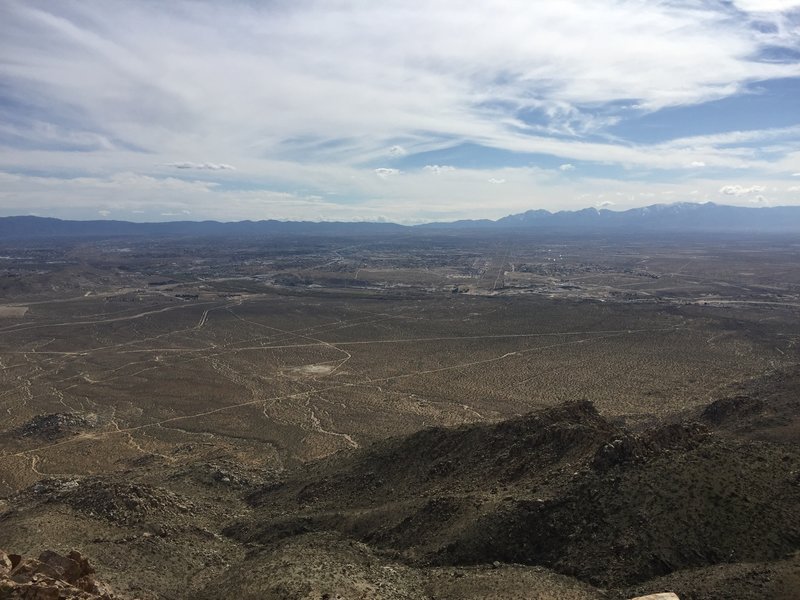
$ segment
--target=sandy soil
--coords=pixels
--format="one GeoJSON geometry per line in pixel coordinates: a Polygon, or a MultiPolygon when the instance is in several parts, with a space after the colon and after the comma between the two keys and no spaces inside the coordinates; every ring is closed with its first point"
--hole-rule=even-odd
{"type": "Polygon", "coordinates": [[[0,318],[19,318],[24,317],[29,310],[27,306],[4,305],[0,305],[0,318]]]}

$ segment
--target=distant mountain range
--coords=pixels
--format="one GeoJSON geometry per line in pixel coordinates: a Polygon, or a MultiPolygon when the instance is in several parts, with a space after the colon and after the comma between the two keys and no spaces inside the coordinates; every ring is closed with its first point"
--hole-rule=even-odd
{"type": "Polygon", "coordinates": [[[620,211],[591,208],[574,211],[559,211],[554,213],[544,210],[532,210],[503,217],[495,221],[488,220],[458,221],[450,223],[435,223],[417,226],[427,228],[477,228],[532,229],[583,232],[623,230],[659,232],[699,231],[718,232],[800,232],[800,206],[774,207],[741,207],[708,203],[688,203],[660,204],[620,211]]]}
{"type": "Polygon", "coordinates": [[[345,235],[425,232],[439,230],[475,230],[488,231],[527,230],[580,233],[623,231],[636,232],[747,232],[800,233],[800,206],[774,207],[739,207],[710,203],[689,203],[661,204],[621,211],[590,208],[574,211],[531,210],[497,219],[465,220],[409,226],[390,223],[282,221],[274,220],[228,222],[206,221],[183,221],[152,223],[139,223],[110,220],[72,221],[30,216],[0,217],[0,239],[48,237],[179,236],[260,235],[345,235]]]}

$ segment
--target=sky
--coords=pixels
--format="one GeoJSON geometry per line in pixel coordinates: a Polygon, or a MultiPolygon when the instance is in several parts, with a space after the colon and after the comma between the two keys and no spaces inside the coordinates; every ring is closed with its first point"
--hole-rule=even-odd
{"type": "Polygon", "coordinates": [[[137,221],[262,219],[419,222],[498,217],[531,209],[570,210],[592,207],[619,210],[661,203],[708,201],[746,206],[800,205],[800,0],[495,0],[376,0],[73,1],[0,0],[0,216],[32,214],[70,219],[117,219],[137,221]]]}

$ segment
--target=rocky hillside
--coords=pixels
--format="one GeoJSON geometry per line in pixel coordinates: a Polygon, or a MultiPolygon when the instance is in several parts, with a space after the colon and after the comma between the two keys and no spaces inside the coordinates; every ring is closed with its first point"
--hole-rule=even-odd
{"type": "MultiPolygon", "coordinates": [[[[715,432],[706,424],[683,421],[635,434],[610,424],[587,402],[577,402],[496,424],[450,429],[429,429],[406,438],[384,442],[365,452],[337,456],[256,491],[249,498],[256,512],[225,530],[232,537],[262,548],[278,547],[286,540],[325,530],[363,543],[383,554],[417,566],[454,566],[500,564],[538,565],[605,589],[635,587],[650,580],[686,570],[784,560],[800,548],[800,454],[796,445],[748,441],[715,432]]],[[[696,590],[686,588],[685,597],[696,597],[696,590]]]]}
{"type": "MultiPolygon", "coordinates": [[[[745,383],[732,395],[678,420],[645,430],[633,430],[603,417],[589,401],[571,402],[498,423],[429,429],[336,455],[292,471],[268,472],[227,460],[170,463],[169,457],[142,457],[120,475],[46,478],[0,505],[0,547],[36,554],[44,548],[57,548],[68,559],[83,565],[67,548],[92,556],[101,577],[123,593],[140,598],[371,598],[375,599],[558,598],[581,600],[615,600],[668,590],[684,599],[754,600],[758,598],[794,599],[800,580],[800,447],[795,431],[800,370],[788,370],[745,383]]],[[[49,585],[86,594],[111,592],[85,589],[83,575],[49,585]]],[[[9,562],[4,571],[6,590],[21,568],[9,562]]],[[[29,571],[53,578],[42,557],[29,571]]],[[[56,434],[73,425],[58,418],[56,434]]],[[[52,417],[38,422],[50,434],[52,417]]]]}
{"type": "Polygon", "coordinates": [[[123,600],[121,596],[116,595],[107,585],[97,580],[94,575],[95,571],[87,559],[74,550],[65,556],[52,551],[45,551],[36,559],[13,554],[8,554],[0,550],[0,598],[12,600],[123,600]]]}

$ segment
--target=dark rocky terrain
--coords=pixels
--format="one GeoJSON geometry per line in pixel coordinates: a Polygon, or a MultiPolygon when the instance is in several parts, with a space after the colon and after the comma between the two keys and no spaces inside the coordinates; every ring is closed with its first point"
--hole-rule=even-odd
{"type": "Polygon", "coordinates": [[[69,552],[66,556],[50,551],[45,551],[36,559],[6,553],[0,550],[0,598],[12,600],[124,600],[121,596],[116,595],[109,587],[95,578],[95,571],[86,558],[76,551],[69,552]]]}
{"type": "Polygon", "coordinates": [[[84,415],[72,413],[53,413],[37,415],[19,427],[18,432],[19,436],[36,438],[47,441],[52,441],[73,435],[77,435],[80,431],[92,428],[97,424],[97,415],[84,415]]]}
{"type": "MultiPolygon", "coordinates": [[[[626,588],[651,588],[648,582],[671,575],[682,598],[741,597],[763,594],[766,580],[749,573],[753,564],[784,560],[770,584],[787,581],[800,566],[793,556],[800,547],[800,449],[795,443],[757,442],[738,438],[699,423],[683,422],[634,433],[610,424],[585,400],[500,423],[451,429],[432,429],[401,439],[380,443],[367,451],[325,460],[286,480],[264,486],[248,498],[256,512],[226,529],[227,535],[261,547],[256,556],[311,532],[326,531],[367,544],[380,552],[417,566],[454,566],[504,564],[539,565],[625,597],[626,588]],[[736,586],[722,590],[707,589],[689,573],[699,569],[736,572],[740,578],[736,586]]],[[[772,414],[792,415],[771,404],[772,414]]]]}
{"type": "Polygon", "coordinates": [[[800,449],[794,436],[776,437],[774,424],[795,420],[797,369],[754,382],[748,394],[716,401],[689,419],[634,432],[603,417],[589,401],[570,402],[498,423],[429,429],[333,456],[284,473],[246,472],[234,465],[207,464],[171,472],[161,487],[114,476],[46,479],[10,499],[0,519],[8,544],[42,522],[93,532],[95,548],[125,547],[138,575],[121,571],[110,578],[135,593],[134,580],[169,597],[183,597],[141,577],[148,559],[131,558],[149,553],[174,569],[176,561],[185,561],[193,597],[208,598],[436,598],[481,597],[478,590],[493,590],[493,597],[625,598],[669,589],[688,599],[794,598],[800,572],[800,449]],[[736,410],[749,420],[739,419],[743,434],[728,426],[736,410]]]}

